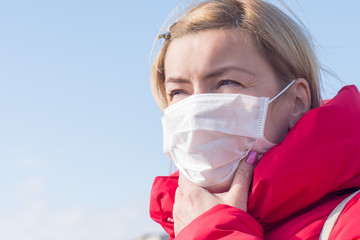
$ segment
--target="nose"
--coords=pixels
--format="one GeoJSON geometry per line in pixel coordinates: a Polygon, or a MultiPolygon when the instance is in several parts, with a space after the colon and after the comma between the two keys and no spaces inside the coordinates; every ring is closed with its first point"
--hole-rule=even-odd
{"type": "Polygon", "coordinates": [[[195,83],[193,85],[193,94],[199,94],[210,93],[214,93],[214,89],[212,89],[208,82],[204,81],[195,81],[195,83]]]}

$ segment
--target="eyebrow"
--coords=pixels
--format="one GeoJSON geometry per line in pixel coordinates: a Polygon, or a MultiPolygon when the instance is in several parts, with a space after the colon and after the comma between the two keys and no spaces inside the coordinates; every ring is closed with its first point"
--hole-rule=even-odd
{"type": "MultiPolygon", "coordinates": [[[[208,74],[204,77],[204,79],[208,79],[213,78],[220,76],[226,72],[234,70],[243,72],[255,77],[256,75],[256,74],[250,71],[240,67],[234,66],[227,66],[218,69],[208,74]]],[[[175,83],[188,84],[192,82],[190,81],[185,79],[179,78],[174,78],[170,77],[170,78],[165,79],[165,83],[172,82],[170,83],[175,83]]]]}
{"type": "Polygon", "coordinates": [[[221,67],[223,68],[218,69],[213,72],[210,73],[205,76],[205,80],[206,79],[212,78],[220,76],[226,72],[231,71],[233,70],[238,71],[244,72],[254,77],[256,76],[256,74],[246,69],[240,67],[234,66],[230,65],[232,66],[221,67]]]}
{"type": "Polygon", "coordinates": [[[165,83],[171,82],[172,83],[180,83],[187,84],[191,83],[190,81],[185,79],[179,78],[170,78],[172,77],[165,79],[165,83]]]}

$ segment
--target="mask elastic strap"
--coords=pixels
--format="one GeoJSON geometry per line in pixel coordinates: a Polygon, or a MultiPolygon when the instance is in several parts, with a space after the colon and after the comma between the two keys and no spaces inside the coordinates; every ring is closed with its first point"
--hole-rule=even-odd
{"type": "Polygon", "coordinates": [[[288,89],[289,89],[296,80],[295,78],[292,82],[291,82],[282,90],[276,95],[271,99],[270,99],[269,103],[270,103],[276,99],[277,98],[288,89]]]}

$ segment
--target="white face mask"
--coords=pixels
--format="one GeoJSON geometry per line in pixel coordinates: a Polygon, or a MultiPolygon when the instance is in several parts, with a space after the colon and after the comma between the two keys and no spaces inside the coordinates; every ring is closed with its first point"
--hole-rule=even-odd
{"type": "Polygon", "coordinates": [[[256,97],[240,94],[196,94],[188,97],[165,109],[162,119],[164,144],[163,147],[164,153],[172,160],[183,175],[196,184],[205,187],[213,186],[221,183],[233,176],[241,160],[246,156],[250,149],[260,154],[264,153],[274,146],[275,144],[268,141],[264,136],[265,121],[269,103],[273,101],[289,88],[296,81],[294,80],[271,100],[266,97],[256,97]]]}

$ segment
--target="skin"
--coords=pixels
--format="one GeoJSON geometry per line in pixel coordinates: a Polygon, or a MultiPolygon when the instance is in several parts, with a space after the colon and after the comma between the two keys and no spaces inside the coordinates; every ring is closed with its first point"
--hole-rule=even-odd
{"type": "MultiPolygon", "coordinates": [[[[271,98],[281,91],[276,75],[270,65],[249,41],[245,41],[240,30],[229,30],[215,29],[187,35],[173,40],[168,49],[165,58],[165,86],[168,104],[171,105],[193,94],[212,93],[239,93],[254,96],[271,98]]],[[[180,174],[179,185],[175,197],[175,202],[173,211],[175,231],[176,235],[194,219],[217,204],[226,204],[247,211],[248,194],[254,167],[246,161],[241,161],[234,178],[220,186],[216,186],[212,189],[205,189],[194,184],[180,174]]],[[[306,79],[298,78],[292,86],[276,100],[269,105],[265,128],[265,138],[274,143],[278,143],[284,139],[289,130],[296,122],[304,114],[310,109],[310,91],[306,79]]]]}

